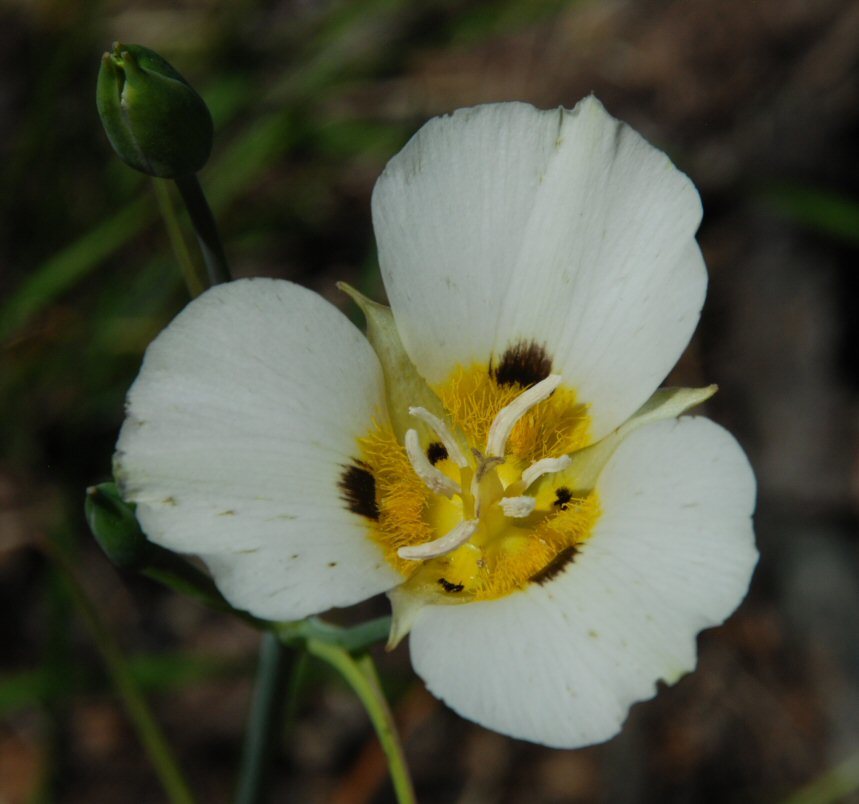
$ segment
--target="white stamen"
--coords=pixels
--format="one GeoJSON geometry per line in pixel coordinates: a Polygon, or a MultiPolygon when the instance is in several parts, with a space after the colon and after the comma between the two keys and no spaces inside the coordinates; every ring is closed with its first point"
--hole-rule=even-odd
{"type": "Polygon", "coordinates": [[[420,444],[418,433],[413,428],[405,433],[404,444],[407,455],[415,472],[433,492],[444,495],[449,498],[456,494],[461,494],[461,488],[457,483],[431,464],[420,444]]]}
{"type": "Polygon", "coordinates": [[[445,555],[456,549],[469,540],[476,530],[479,524],[479,520],[464,520],[446,535],[436,540],[419,545],[399,548],[398,557],[409,560],[425,560],[445,555]]]}
{"type": "Polygon", "coordinates": [[[466,458],[452,434],[444,422],[425,408],[416,406],[409,408],[409,413],[422,421],[430,427],[437,435],[447,451],[448,455],[459,467],[463,468],[468,465],[466,458]]]}
{"type": "Polygon", "coordinates": [[[487,457],[503,457],[505,453],[506,443],[516,423],[532,408],[549,397],[555,391],[562,381],[561,375],[553,374],[532,386],[517,397],[508,405],[500,410],[491,425],[487,441],[487,457]]]}
{"type": "Polygon", "coordinates": [[[535,462],[522,473],[521,480],[526,489],[538,479],[544,475],[558,472],[567,469],[571,464],[571,459],[567,454],[557,458],[545,458],[535,462]]]}
{"type": "Polygon", "coordinates": [[[503,511],[505,516],[513,518],[523,518],[528,516],[534,511],[536,504],[535,498],[530,496],[503,497],[499,500],[499,504],[503,511]]]}

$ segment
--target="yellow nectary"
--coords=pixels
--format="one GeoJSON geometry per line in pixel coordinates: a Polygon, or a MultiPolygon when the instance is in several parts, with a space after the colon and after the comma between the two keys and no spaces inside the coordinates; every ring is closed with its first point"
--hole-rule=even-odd
{"type": "Polygon", "coordinates": [[[469,459],[466,467],[459,466],[437,443],[423,446],[434,465],[459,491],[449,496],[433,493],[413,468],[406,451],[389,427],[377,424],[360,442],[361,460],[374,477],[377,517],[371,526],[373,539],[384,549],[386,559],[406,577],[410,591],[451,603],[490,599],[504,596],[533,582],[542,582],[561,570],[574,556],[578,545],[588,537],[599,514],[599,503],[593,491],[581,497],[550,473],[526,487],[521,474],[539,460],[563,456],[589,444],[589,420],[585,406],[577,403],[574,391],[562,386],[519,416],[505,444],[502,458],[486,458],[487,441],[495,418],[527,390],[517,382],[500,382],[487,366],[458,367],[446,382],[434,389],[448,414],[447,424],[469,459]],[[420,561],[400,557],[400,549],[434,542],[465,521],[473,523],[473,531],[466,542],[452,551],[420,561]]]}

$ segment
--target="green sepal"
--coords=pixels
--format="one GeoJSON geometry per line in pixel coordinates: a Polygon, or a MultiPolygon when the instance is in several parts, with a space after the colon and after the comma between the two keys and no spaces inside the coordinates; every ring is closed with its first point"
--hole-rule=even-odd
{"type": "Polygon", "coordinates": [[[444,420],[446,415],[440,400],[423,378],[419,374],[407,354],[401,340],[390,308],[371,300],[344,282],[338,282],[337,287],[351,297],[364,314],[367,324],[367,337],[378,357],[382,367],[385,380],[385,390],[389,416],[395,434],[400,442],[408,429],[417,429],[423,440],[432,440],[436,437],[424,424],[409,414],[409,406],[422,406],[444,420]]]}
{"type": "Polygon", "coordinates": [[[718,385],[711,385],[703,388],[666,388],[658,389],[643,406],[622,425],[596,443],[571,455],[571,465],[564,471],[551,476],[553,482],[565,482],[577,492],[587,492],[594,488],[602,470],[624,438],[637,428],[646,424],[677,417],[694,407],[701,404],[714,395],[718,389],[718,385]]]}
{"type": "Polygon", "coordinates": [[[157,53],[139,45],[125,45],[115,42],[111,51],[103,54],[97,82],[96,98],[99,115],[112,146],[120,158],[131,167],[152,176],[171,178],[195,173],[206,163],[211,151],[214,131],[210,112],[201,97],[175,69],[157,53]]]}

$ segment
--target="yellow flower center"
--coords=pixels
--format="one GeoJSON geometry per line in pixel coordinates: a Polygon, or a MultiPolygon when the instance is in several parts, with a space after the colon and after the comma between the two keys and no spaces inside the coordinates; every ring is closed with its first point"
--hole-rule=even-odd
{"type": "Polygon", "coordinates": [[[498,598],[558,573],[574,556],[579,545],[589,537],[600,511],[595,492],[579,492],[562,473],[569,463],[566,455],[589,444],[589,417],[572,389],[560,385],[560,377],[551,375],[526,387],[516,382],[500,382],[486,366],[457,367],[448,380],[434,388],[447,414],[443,421],[422,408],[411,408],[412,414],[432,435],[421,442],[416,429],[408,431],[402,445],[388,426],[377,425],[360,442],[361,460],[374,479],[377,516],[372,523],[372,538],[383,548],[386,559],[407,578],[405,587],[417,594],[437,596],[450,603],[498,598]]]}

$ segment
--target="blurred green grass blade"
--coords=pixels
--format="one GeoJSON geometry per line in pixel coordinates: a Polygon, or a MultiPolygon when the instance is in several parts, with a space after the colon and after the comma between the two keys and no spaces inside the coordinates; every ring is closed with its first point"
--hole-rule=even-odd
{"type": "Polygon", "coordinates": [[[129,658],[130,670],[144,690],[155,692],[170,690],[203,681],[234,677],[250,670],[250,664],[245,661],[228,660],[216,657],[202,657],[196,654],[177,653],[156,655],[144,654],[129,658]]]}
{"type": "Polygon", "coordinates": [[[18,710],[37,705],[46,697],[50,686],[49,677],[50,673],[43,669],[0,677],[0,716],[4,716],[18,710]]]}
{"type": "MultiPolygon", "coordinates": [[[[144,654],[128,658],[129,670],[144,692],[166,692],[197,683],[237,677],[250,670],[249,662],[181,653],[152,655],[144,654]]],[[[54,668],[43,667],[36,669],[0,676],[0,717],[39,705],[47,699],[70,697],[80,693],[107,689],[101,678],[80,673],[63,673],[63,684],[57,684],[58,675],[54,668]]]]}
{"type": "Polygon", "coordinates": [[[492,36],[502,35],[507,32],[520,30],[527,26],[538,22],[552,14],[558,13],[575,4],[577,0],[533,0],[526,2],[520,0],[508,0],[504,2],[493,2],[470,9],[466,8],[457,16],[455,28],[452,32],[452,39],[454,43],[461,45],[492,36]]]}
{"type": "MultiPolygon", "coordinates": [[[[378,46],[380,32],[395,40],[399,25],[414,13],[405,0],[364,0],[360,2],[335,4],[328,14],[298,29],[296,56],[278,80],[264,92],[265,103],[278,105],[278,111],[263,114],[244,127],[201,174],[211,205],[219,214],[262,175],[269,164],[317,124],[312,113],[315,106],[342,86],[390,62],[391,54],[378,46]]],[[[154,220],[155,210],[148,197],[136,200],[36,267],[0,310],[0,341],[7,340],[33,317],[91,273],[154,220]]],[[[501,4],[485,3],[473,12],[469,20],[457,17],[445,34],[455,40],[460,33],[472,39],[547,17],[561,7],[559,0],[544,0],[527,7],[509,1],[501,4]]],[[[229,121],[260,101],[260,95],[251,91],[252,82],[238,78],[216,85],[205,93],[221,126],[229,126],[229,121]]],[[[402,139],[402,131],[392,131],[386,147],[402,139]]],[[[444,1],[428,5],[444,9],[444,1]]]]}
{"type": "MultiPolygon", "coordinates": [[[[147,196],[137,200],[112,217],[100,224],[38,266],[0,309],[0,342],[9,338],[32,318],[93,271],[107,258],[154,220],[155,210],[147,196]]],[[[260,117],[218,155],[217,164],[201,173],[214,211],[219,212],[258,177],[272,159],[292,144],[292,110],[288,109],[260,117]]],[[[298,78],[296,95],[306,97],[320,82],[325,83],[349,62],[352,51],[347,48],[337,50],[332,59],[323,59],[327,67],[321,73],[295,68],[294,75],[298,78]]],[[[218,118],[224,119],[241,111],[240,96],[234,85],[225,89],[223,98],[217,94],[218,118]]],[[[373,0],[366,4],[354,4],[353,9],[378,5],[385,8],[397,2],[373,0]]],[[[357,56],[364,55],[359,47],[357,56]]]]}
{"type": "Polygon", "coordinates": [[[217,166],[210,173],[205,168],[201,175],[209,202],[215,212],[220,212],[261,175],[272,160],[290,147],[295,138],[291,114],[287,111],[267,114],[261,117],[219,155],[217,166]]]}
{"type": "Polygon", "coordinates": [[[93,268],[124,244],[145,225],[154,219],[154,207],[147,198],[140,198],[110,218],[95,227],[82,237],[57,253],[43,263],[13,292],[8,300],[0,309],[0,342],[9,337],[32,317],[90,273],[93,268]]]}
{"type": "Polygon", "coordinates": [[[775,210],[805,227],[853,245],[859,245],[859,202],[836,192],[792,184],[787,184],[768,189],[763,195],[775,210]]]}

